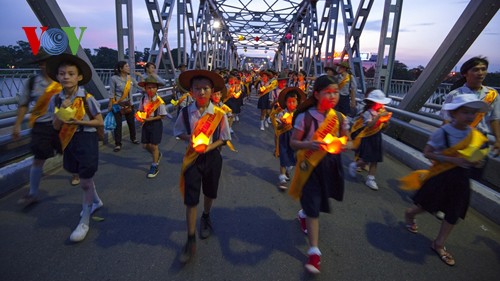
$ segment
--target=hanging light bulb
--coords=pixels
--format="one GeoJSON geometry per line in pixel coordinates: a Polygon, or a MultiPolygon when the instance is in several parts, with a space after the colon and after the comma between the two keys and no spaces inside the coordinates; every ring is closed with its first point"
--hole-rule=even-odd
{"type": "Polygon", "coordinates": [[[239,35],[238,37],[238,41],[242,41],[246,38],[242,35],[239,35]]]}
{"type": "Polygon", "coordinates": [[[258,42],[260,39],[257,35],[254,39],[254,40],[258,42]]]}

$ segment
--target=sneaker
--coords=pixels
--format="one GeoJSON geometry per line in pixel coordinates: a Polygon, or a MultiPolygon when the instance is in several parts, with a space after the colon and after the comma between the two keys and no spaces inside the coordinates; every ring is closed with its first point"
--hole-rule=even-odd
{"type": "Polygon", "coordinates": [[[272,122],[270,118],[267,118],[266,120],[268,124],[271,124],[272,122]]]}
{"type": "MultiPolygon", "coordinates": [[[[92,215],[92,214],[103,206],[103,201],[101,200],[98,201],[100,202],[94,203],[92,205],[90,215],[92,215]]],[[[83,209],[80,214],[80,217],[82,217],[83,213],[83,209]]]]}
{"type": "Polygon", "coordinates": [[[196,251],[196,241],[195,239],[191,241],[188,241],[185,245],[181,254],[179,258],[179,261],[182,263],[187,263],[194,255],[196,251]]]}
{"type": "Polygon", "coordinates": [[[321,262],[320,260],[320,256],[316,254],[312,254],[310,255],[309,256],[308,261],[305,265],[305,267],[307,270],[309,272],[313,274],[319,274],[320,272],[320,266],[321,262]]]}
{"type": "Polygon", "coordinates": [[[147,175],[148,178],[152,178],[156,177],[157,173],[158,175],[159,170],[157,165],[151,165],[149,172],[147,175]]]}
{"type": "Polygon", "coordinates": [[[86,224],[82,223],[81,222],[71,234],[70,237],[70,241],[75,242],[79,242],[83,240],[86,236],[88,232],[89,228],[90,227],[86,224]]]}
{"type": "Polygon", "coordinates": [[[263,124],[261,124],[260,129],[262,131],[266,130],[265,129],[263,124]]]}
{"type": "Polygon", "coordinates": [[[443,220],[445,217],[445,213],[444,213],[441,211],[437,211],[435,214],[436,218],[440,219],[438,220],[443,220]]]}
{"type": "Polygon", "coordinates": [[[20,198],[17,202],[17,204],[22,205],[28,206],[29,205],[37,203],[39,201],[38,197],[34,195],[26,194],[26,195],[20,198]]]}
{"type": "Polygon", "coordinates": [[[132,140],[130,141],[134,144],[140,144],[140,142],[139,141],[135,139],[136,140],[132,140]]]}
{"type": "Polygon", "coordinates": [[[279,183],[278,187],[282,190],[286,190],[287,188],[287,179],[286,175],[282,174],[280,175],[279,176],[279,183]]]}
{"type": "Polygon", "coordinates": [[[113,151],[115,152],[119,152],[121,150],[121,146],[119,145],[118,145],[114,147],[113,151]]]}
{"type": "Polygon", "coordinates": [[[373,178],[368,178],[365,184],[371,189],[374,190],[378,190],[378,186],[377,183],[376,183],[374,178],[372,179],[373,178]]]}
{"type": "Polygon", "coordinates": [[[300,225],[301,231],[305,234],[307,234],[307,231],[306,218],[302,218],[298,213],[297,218],[298,220],[300,225]]]}
{"type": "Polygon", "coordinates": [[[349,164],[349,166],[348,170],[349,174],[352,178],[356,178],[357,166],[356,162],[353,162],[349,164]]]}
{"type": "Polygon", "coordinates": [[[213,230],[212,224],[211,221],[210,216],[209,216],[205,218],[202,216],[200,220],[200,237],[201,239],[205,239],[209,237],[212,234],[213,230]]]}
{"type": "Polygon", "coordinates": [[[264,122],[266,128],[270,127],[269,126],[269,122],[264,122]]]}

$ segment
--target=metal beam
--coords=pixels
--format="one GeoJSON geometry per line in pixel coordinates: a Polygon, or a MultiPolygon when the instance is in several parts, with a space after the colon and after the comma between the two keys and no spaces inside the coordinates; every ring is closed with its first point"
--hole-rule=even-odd
{"type": "Polygon", "coordinates": [[[397,108],[413,112],[418,112],[442,81],[459,61],[497,12],[500,5],[500,1],[496,0],[476,0],[470,2],[428,64],[405,96],[403,100],[397,108]]]}
{"type": "Polygon", "coordinates": [[[135,53],[134,44],[133,21],[133,15],[132,0],[115,0],[117,30],[118,50],[118,61],[125,60],[124,37],[127,37],[128,54],[128,63],[130,67],[130,72],[132,75],[135,71],[135,53]],[[125,8],[126,16],[126,26],[124,26],[123,19],[123,8],[125,8]]]}
{"type": "MultiPolygon", "coordinates": [[[[27,0],[27,2],[38,19],[42,26],[46,26],[50,28],[55,28],[68,27],[69,24],[57,3],[56,0],[36,1],[38,0],[27,0]]],[[[107,91],[103,83],[100,79],[88,57],[82,47],[81,44],[78,49],[77,56],[87,62],[91,69],[92,73],[92,79],[85,86],[86,90],[94,95],[98,99],[103,99],[108,97],[107,91]]]]}

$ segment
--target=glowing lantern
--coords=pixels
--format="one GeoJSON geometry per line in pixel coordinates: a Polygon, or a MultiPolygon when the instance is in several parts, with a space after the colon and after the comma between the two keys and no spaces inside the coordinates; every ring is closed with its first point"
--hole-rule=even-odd
{"type": "Polygon", "coordinates": [[[384,123],[389,121],[392,116],[392,112],[388,112],[388,115],[384,116],[380,116],[378,120],[380,122],[384,123]]]}
{"type": "Polygon", "coordinates": [[[258,42],[260,39],[257,35],[254,39],[254,40],[258,42]]]}
{"type": "Polygon", "coordinates": [[[287,33],[285,36],[285,39],[290,40],[292,39],[292,34],[291,33],[287,33]]]}
{"type": "Polygon", "coordinates": [[[136,120],[137,120],[142,123],[143,122],[145,121],[143,120],[147,118],[147,112],[141,111],[137,111],[135,115],[136,120]]]}
{"type": "Polygon", "coordinates": [[[69,121],[74,118],[76,113],[76,109],[74,109],[71,107],[62,108],[64,107],[57,108],[56,106],[55,110],[55,114],[60,120],[65,122],[69,121]]]}
{"type": "Polygon", "coordinates": [[[283,123],[287,124],[291,124],[292,122],[293,114],[291,114],[287,112],[282,116],[282,118],[281,119],[283,123]]]}
{"type": "Polygon", "coordinates": [[[242,41],[246,39],[245,38],[243,35],[239,35],[238,37],[238,41],[242,41]]]}
{"type": "Polygon", "coordinates": [[[196,136],[197,137],[193,136],[192,139],[193,147],[196,152],[201,153],[205,152],[206,149],[209,143],[209,138],[203,133],[201,133],[196,136]]]}
{"type": "Polygon", "coordinates": [[[347,137],[345,136],[339,138],[335,137],[328,133],[323,139],[324,144],[321,145],[322,149],[326,151],[331,154],[339,154],[341,151],[343,146],[345,146],[347,142],[347,137]]]}
{"type": "Polygon", "coordinates": [[[242,92],[240,90],[239,92],[235,92],[233,95],[234,98],[237,99],[239,98],[242,92]]]}

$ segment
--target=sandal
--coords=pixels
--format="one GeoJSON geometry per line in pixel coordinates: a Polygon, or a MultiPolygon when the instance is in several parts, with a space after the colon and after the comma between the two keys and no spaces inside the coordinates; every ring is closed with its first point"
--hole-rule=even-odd
{"type": "Polygon", "coordinates": [[[116,145],[113,151],[116,152],[120,151],[121,150],[121,146],[117,145],[117,147],[116,145]]]}
{"type": "Polygon", "coordinates": [[[71,180],[71,185],[76,186],[80,184],[80,180],[79,176],[73,175],[72,179],[71,180]]]}
{"type": "Polygon", "coordinates": [[[139,144],[141,143],[137,140],[132,140],[130,141],[134,144],[139,144]]]}
{"type": "Polygon", "coordinates": [[[418,233],[418,227],[416,223],[416,219],[414,218],[410,218],[405,211],[405,222],[406,222],[405,226],[408,231],[412,233],[418,233]]]}
{"type": "Polygon", "coordinates": [[[448,252],[447,252],[445,247],[444,246],[440,247],[436,245],[435,241],[433,241],[431,245],[431,249],[437,254],[444,263],[450,266],[454,266],[455,265],[455,261],[452,255],[448,252]]]}

